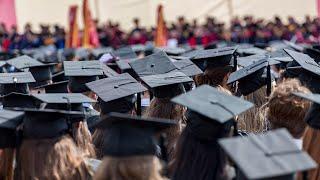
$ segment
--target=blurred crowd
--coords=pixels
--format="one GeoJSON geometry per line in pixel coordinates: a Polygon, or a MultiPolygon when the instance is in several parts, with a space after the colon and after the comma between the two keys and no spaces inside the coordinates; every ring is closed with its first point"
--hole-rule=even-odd
{"type": "MultiPolygon", "coordinates": [[[[231,21],[230,25],[225,24],[212,17],[208,17],[202,25],[196,20],[189,22],[183,17],[178,17],[177,22],[167,23],[168,31],[168,42],[175,45],[182,44],[188,44],[192,46],[201,45],[205,46],[216,41],[230,41],[238,43],[267,43],[274,40],[293,40],[298,43],[318,43],[320,40],[320,19],[308,16],[300,23],[296,21],[294,17],[290,17],[285,21],[278,17],[271,20],[258,19],[251,16],[247,16],[242,18],[236,17],[231,21]]],[[[26,24],[21,34],[18,32],[16,27],[6,28],[4,24],[0,24],[0,44],[2,50],[9,50],[35,48],[45,45],[50,45],[54,44],[58,49],[64,48],[66,31],[63,27],[56,25],[52,27],[48,25],[41,25],[40,30],[37,34],[30,24],[26,24]]],[[[144,44],[148,41],[153,41],[155,34],[155,27],[141,27],[139,19],[135,18],[133,21],[133,30],[126,32],[121,28],[119,23],[110,22],[104,24],[96,21],[99,38],[101,46],[109,46],[117,48],[123,45],[144,44]]]]}

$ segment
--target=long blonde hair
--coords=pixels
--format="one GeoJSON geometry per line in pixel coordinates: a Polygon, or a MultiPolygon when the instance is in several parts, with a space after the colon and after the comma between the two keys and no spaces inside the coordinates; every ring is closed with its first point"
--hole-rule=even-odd
{"type": "Polygon", "coordinates": [[[15,156],[15,149],[9,148],[4,148],[6,149],[1,149],[0,156],[0,179],[3,180],[13,180],[13,168],[13,164],[15,156]]]}
{"type": "Polygon", "coordinates": [[[267,101],[266,86],[262,87],[249,95],[242,97],[246,100],[253,103],[254,107],[239,115],[238,118],[238,129],[249,133],[258,133],[263,132],[267,129],[267,124],[264,117],[264,112],[262,107],[267,101]]]}
{"type": "Polygon", "coordinates": [[[124,157],[118,158],[120,157],[112,157],[108,156],[104,157],[102,162],[97,171],[93,179],[96,180],[153,180],[163,180],[160,174],[161,169],[161,165],[159,160],[157,157],[148,155],[150,156],[140,156],[124,157]]]}
{"type": "Polygon", "coordinates": [[[18,172],[18,177],[22,180],[37,179],[45,179],[60,180],[64,179],[73,180],[86,180],[91,176],[82,156],[77,149],[71,137],[67,135],[64,136],[50,139],[43,139],[39,140],[35,139],[28,139],[24,140],[21,146],[19,151],[18,172]]]}
{"type": "Polygon", "coordinates": [[[92,143],[92,139],[91,134],[85,121],[81,121],[79,122],[73,123],[72,134],[73,132],[73,138],[78,148],[85,157],[94,158],[96,157],[95,149],[93,144],[92,143]]]}

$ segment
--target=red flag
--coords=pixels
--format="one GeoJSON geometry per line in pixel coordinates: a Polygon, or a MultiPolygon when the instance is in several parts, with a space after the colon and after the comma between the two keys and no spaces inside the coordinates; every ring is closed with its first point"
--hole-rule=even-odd
{"type": "Polygon", "coordinates": [[[0,0],[0,22],[4,23],[6,26],[8,30],[11,26],[16,25],[16,17],[15,4],[15,0],[0,0]]]}
{"type": "Polygon", "coordinates": [[[78,47],[79,32],[77,20],[77,14],[78,6],[76,5],[72,6],[70,6],[69,11],[69,15],[68,19],[69,23],[69,32],[67,34],[66,43],[66,47],[69,48],[74,48],[78,47]]]}
{"type": "Polygon", "coordinates": [[[98,34],[96,30],[96,27],[93,20],[91,16],[91,13],[89,7],[88,0],[84,0],[83,3],[83,14],[84,28],[83,33],[82,46],[87,47],[97,47],[100,45],[99,42],[98,34]]]}
{"type": "Polygon", "coordinates": [[[159,47],[162,46],[166,46],[167,42],[167,30],[164,19],[163,12],[163,6],[161,5],[158,6],[157,15],[157,24],[156,31],[155,42],[155,46],[159,47]]]}

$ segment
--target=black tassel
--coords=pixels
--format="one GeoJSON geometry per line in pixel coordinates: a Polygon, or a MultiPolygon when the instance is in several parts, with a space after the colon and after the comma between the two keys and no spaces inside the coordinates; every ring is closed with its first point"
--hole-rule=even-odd
{"type": "Polygon", "coordinates": [[[268,65],[267,68],[267,93],[266,91],[267,95],[268,97],[271,93],[272,80],[271,79],[271,72],[270,65],[268,65]]]}

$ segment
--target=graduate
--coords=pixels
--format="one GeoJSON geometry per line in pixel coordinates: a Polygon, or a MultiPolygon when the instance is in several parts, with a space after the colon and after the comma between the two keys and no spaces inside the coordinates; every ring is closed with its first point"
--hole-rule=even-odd
{"type": "Polygon", "coordinates": [[[137,116],[130,116],[126,114],[114,113],[110,113],[108,120],[103,120],[98,124],[98,128],[108,131],[106,138],[104,140],[106,145],[103,149],[104,158],[103,158],[102,163],[94,177],[95,180],[131,179],[142,180],[160,180],[165,179],[161,173],[161,165],[157,156],[159,156],[158,136],[162,131],[175,125],[177,123],[168,119],[144,118],[137,116]]]}
{"type": "Polygon", "coordinates": [[[237,134],[234,117],[253,107],[253,104],[241,99],[224,93],[219,90],[208,85],[202,85],[194,90],[179,96],[172,99],[173,102],[187,107],[186,120],[187,124],[178,140],[174,155],[174,158],[171,163],[171,179],[176,180],[184,180],[199,179],[203,180],[222,179],[232,179],[235,175],[231,168],[227,164],[227,157],[218,144],[218,139],[232,136],[232,126],[237,134]]]}

